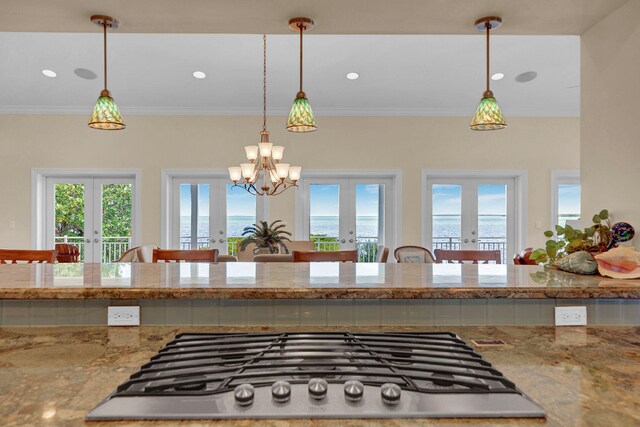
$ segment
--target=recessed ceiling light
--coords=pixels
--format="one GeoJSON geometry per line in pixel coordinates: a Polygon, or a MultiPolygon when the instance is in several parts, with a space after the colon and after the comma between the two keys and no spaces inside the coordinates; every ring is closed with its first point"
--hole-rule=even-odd
{"type": "Polygon", "coordinates": [[[57,76],[57,73],[51,70],[45,69],[43,69],[42,72],[43,75],[50,78],[53,78],[57,76]]]}
{"type": "Polygon", "coordinates": [[[515,79],[516,81],[522,83],[530,82],[536,78],[538,74],[536,71],[530,71],[519,74],[515,79]]]}
{"type": "Polygon", "coordinates": [[[359,74],[355,72],[351,72],[346,75],[347,79],[351,80],[355,80],[359,78],[359,74]]]}
{"type": "Polygon", "coordinates": [[[492,81],[493,80],[496,81],[500,80],[504,78],[504,74],[502,73],[496,73],[491,76],[492,81]]]}
{"type": "Polygon", "coordinates": [[[197,79],[202,79],[206,78],[206,74],[204,72],[200,71],[197,71],[193,72],[193,77],[195,77],[197,79]]]}

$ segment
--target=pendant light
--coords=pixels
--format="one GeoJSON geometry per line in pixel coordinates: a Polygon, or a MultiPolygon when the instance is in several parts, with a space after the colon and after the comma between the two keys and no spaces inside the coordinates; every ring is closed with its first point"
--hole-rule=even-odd
{"type": "Polygon", "coordinates": [[[300,178],[301,166],[291,166],[287,163],[282,163],[284,146],[273,146],[269,139],[270,134],[267,130],[267,116],[266,112],[267,98],[267,74],[266,33],[263,37],[263,127],[260,133],[260,141],[258,145],[244,147],[248,162],[243,163],[239,166],[233,166],[228,168],[231,181],[234,183],[234,187],[241,187],[251,194],[258,196],[272,196],[279,195],[287,189],[293,187],[297,187],[297,182],[300,178]]]}
{"type": "Polygon", "coordinates": [[[103,27],[104,67],[104,88],[101,92],[89,121],[89,127],[96,129],[107,130],[120,130],[126,127],[119,110],[107,88],[107,28],[118,28],[119,24],[117,20],[109,16],[101,15],[95,15],[91,17],[91,21],[97,25],[103,27]]]}
{"type": "Polygon", "coordinates": [[[310,19],[302,17],[294,18],[289,21],[289,27],[292,31],[299,32],[300,38],[300,87],[292,106],[289,116],[287,126],[287,130],[293,132],[312,132],[317,130],[315,119],[311,106],[303,90],[303,33],[312,29],[315,23],[310,19]]]}
{"type": "Polygon", "coordinates": [[[486,17],[477,20],[475,23],[475,28],[481,31],[486,31],[486,89],[474,115],[471,121],[470,129],[474,130],[485,131],[503,129],[507,126],[499,106],[490,88],[490,30],[499,28],[503,20],[499,17],[486,17]]]}

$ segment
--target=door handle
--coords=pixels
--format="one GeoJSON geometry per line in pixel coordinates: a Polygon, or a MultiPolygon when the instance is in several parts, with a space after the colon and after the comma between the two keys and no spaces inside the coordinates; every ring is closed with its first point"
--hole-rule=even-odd
{"type": "Polygon", "coordinates": [[[464,243],[468,243],[469,241],[469,239],[464,239],[464,243]]]}
{"type": "Polygon", "coordinates": [[[476,239],[472,239],[471,241],[472,243],[476,243],[476,239]]]}
{"type": "Polygon", "coordinates": [[[349,239],[349,243],[353,243],[354,241],[354,239],[349,239]]]}
{"type": "Polygon", "coordinates": [[[86,243],[90,243],[91,241],[91,239],[90,238],[86,238],[85,242],[86,240],[86,243]]]}
{"type": "Polygon", "coordinates": [[[223,239],[219,239],[219,243],[223,243],[226,241],[223,239]]]}
{"type": "Polygon", "coordinates": [[[94,240],[95,243],[97,243],[101,240],[100,239],[96,237],[94,240]]]}
{"type": "Polygon", "coordinates": [[[341,242],[342,243],[346,243],[346,240],[345,239],[341,239],[340,243],[341,242]]]}

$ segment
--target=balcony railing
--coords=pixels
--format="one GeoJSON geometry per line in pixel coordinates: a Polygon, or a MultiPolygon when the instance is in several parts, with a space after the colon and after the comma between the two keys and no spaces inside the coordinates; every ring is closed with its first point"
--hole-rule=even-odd
{"type": "MultiPolygon", "coordinates": [[[[123,236],[118,236],[116,237],[102,237],[101,242],[101,263],[107,263],[114,262],[119,259],[121,255],[131,247],[131,237],[123,236]]],[[[67,243],[75,246],[79,248],[81,261],[85,261],[85,237],[77,237],[61,236],[54,239],[55,243],[67,243]]]]}
{"type": "MultiPolygon", "coordinates": [[[[499,250],[501,253],[501,262],[506,264],[506,256],[507,242],[506,237],[486,237],[484,238],[479,238],[478,245],[478,250],[499,250]]],[[[433,250],[437,249],[454,250],[459,250],[461,246],[461,242],[459,237],[433,237],[432,241],[433,243],[433,250]]]]}

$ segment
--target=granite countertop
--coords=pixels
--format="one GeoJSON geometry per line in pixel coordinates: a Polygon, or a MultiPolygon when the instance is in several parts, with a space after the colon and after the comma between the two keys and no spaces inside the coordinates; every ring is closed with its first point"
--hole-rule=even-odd
{"type": "Polygon", "coordinates": [[[210,298],[233,299],[309,299],[376,298],[404,299],[427,298],[640,298],[640,279],[620,280],[594,276],[577,275],[556,270],[545,270],[536,266],[448,264],[302,263],[210,263],[156,264],[134,263],[88,264],[64,264],[0,265],[0,299],[191,299],[210,298]]]}
{"type": "MultiPolygon", "coordinates": [[[[28,426],[133,426],[300,427],[348,427],[491,426],[640,426],[640,328],[628,327],[445,327],[429,328],[429,330],[454,332],[468,342],[473,339],[502,339],[508,346],[476,349],[479,353],[547,411],[547,419],[431,420],[259,420],[170,422],[84,422],[84,415],[132,374],[178,332],[196,331],[223,332],[269,330],[253,328],[193,327],[186,328],[166,327],[113,328],[101,327],[53,327],[0,328],[0,415],[3,427],[28,426]]],[[[391,328],[352,328],[353,331],[424,331],[424,328],[395,327],[391,328]]],[[[345,330],[337,328],[312,328],[319,331],[345,330]]],[[[300,328],[278,328],[278,331],[300,331],[300,328]]]]}

